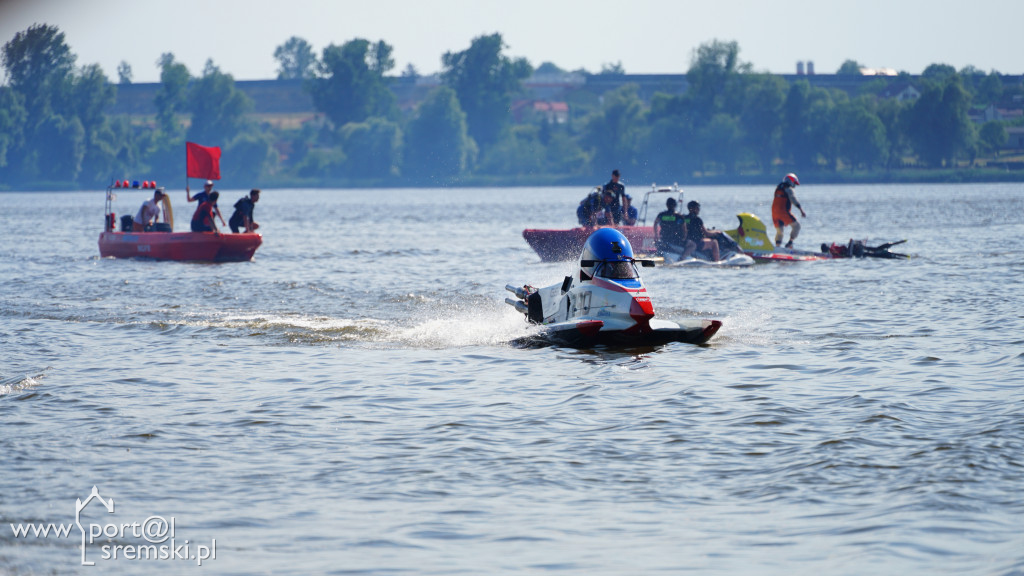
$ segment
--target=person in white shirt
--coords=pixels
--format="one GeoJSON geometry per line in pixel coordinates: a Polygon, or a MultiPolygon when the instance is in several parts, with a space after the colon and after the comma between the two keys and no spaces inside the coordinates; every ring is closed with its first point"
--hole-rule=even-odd
{"type": "Polygon", "coordinates": [[[161,212],[160,205],[164,196],[163,188],[158,188],[154,193],[153,198],[145,201],[140,208],[135,217],[133,223],[133,231],[140,232],[153,230],[153,225],[156,224],[161,212]]]}

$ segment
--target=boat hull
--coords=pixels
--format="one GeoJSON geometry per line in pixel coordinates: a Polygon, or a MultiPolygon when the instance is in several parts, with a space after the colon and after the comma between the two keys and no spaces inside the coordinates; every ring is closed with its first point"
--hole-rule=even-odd
{"type": "Polygon", "coordinates": [[[102,232],[98,240],[100,257],[129,258],[144,258],[158,260],[227,262],[250,261],[262,241],[262,236],[256,233],[226,234],[211,232],[102,232]]]}
{"type": "Polygon", "coordinates": [[[552,344],[577,348],[587,348],[600,345],[615,346],[658,346],[674,342],[693,344],[704,344],[716,334],[723,323],[717,320],[701,320],[683,321],[678,324],[667,322],[662,326],[645,330],[634,328],[625,330],[609,329],[602,329],[601,320],[585,320],[580,322],[550,325],[545,326],[538,336],[540,340],[552,344]]]}
{"type": "MultiPolygon", "coordinates": [[[[578,258],[587,239],[597,228],[578,227],[570,229],[528,229],[523,231],[523,237],[531,247],[540,257],[542,261],[564,261],[578,258]]],[[[614,228],[623,234],[638,253],[653,253],[656,248],[653,227],[637,226],[625,226],[614,228]]]]}

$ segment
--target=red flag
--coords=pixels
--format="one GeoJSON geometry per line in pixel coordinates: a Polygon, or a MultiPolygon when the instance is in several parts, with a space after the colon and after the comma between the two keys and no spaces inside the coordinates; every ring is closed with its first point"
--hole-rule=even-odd
{"type": "Polygon", "coordinates": [[[222,150],[218,147],[206,147],[190,142],[186,142],[187,160],[187,177],[192,178],[200,178],[214,180],[220,180],[220,175],[219,162],[222,150]]]}

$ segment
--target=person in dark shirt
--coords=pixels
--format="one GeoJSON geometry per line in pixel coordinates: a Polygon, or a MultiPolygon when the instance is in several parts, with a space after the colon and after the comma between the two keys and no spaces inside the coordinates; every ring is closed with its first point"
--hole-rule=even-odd
{"type": "Polygon", "coordinates": [[[606,188],[602,194],[601,202],[597,219],[597,224],[601,226],[619,225],[622,220],[622,210],[620,205],[613,192],[606,188]]]}
{"type": "Polygon", "coordinates": [[[260,227],[253,219],[254,204],[258,202],[260,195],[260,189],[252,189],[248,196],[244,196],[236,202],[234,206],[235,210],[230,219],[229,224],[233,233],[239,233],[239,229],[244,228],[245,233],[254,232],[260,227]]]}
{"type": "Polygon", "coordinates": [[[687,234],[686,248],[681,259],[689,258],[695,250],[699,249],[710,253],[714,262],[720,259],[719,245],[714,236],[722,233],[718,231],[710,232],[706,229],[702,220],[699,216],[700,204],[696,201],[690,201],[687,205],[689,214],[684,218],[687,234]]]}
{"type": "Polygon", "coordinates": [[[214,212],[216,203],[219,197],[218,191],[213,191],[208,194],[207,200],[200,203],[191,220],[191,230],[194,232],[217,232],[214,217],[214,212]]]}
{"type": "Polygon", "coordinates": [[[662,255],[666,252],[681,252],[685,251],[686,229],[683,215],[679,214],[676,210],[678,204],[675,198],[669,198],[666,202],[667,209],[659,213],[654,220],[653,227],[658,255],[662,255]]]}
{"type": "Polygon", "coordinates": [[[593,227],[597,225],[597,216],[600,209],[600,196],[599,192],[595,191],[587,195],[580,203],[577,209],[577,217],[580,226],[587,227],[593,227]]]}
{"type": "Polygon", "coordinates": [[[632,205],[632,197],[628,194],[623,194],[622,215],[622,224],[626,226],[635,226],[638,218],[638,209],[632,205]]]}
{"type": "MultiPolygon", "coordinates": [[[[199,192],[194,197],[190,193],[190,187],[186,185],[186,196],[187,202],[199,202],[199,205],[208,200],[214,184],[212,180],[207,180],[204,185],[203,191],[199,192]]],[[[213,208],[216,215],[221,221],[223,225],[227,225],[222,216],[216,203],[214,201],[213,208]]]]}
{"type": "Polygon", "coordinates": [[[620,181],[620,173],[618,169],[614,169],[611,176],[611,180],[604,185],[602,192],[606,192],[610,191],[614,196],[616,201],[620,207],[625,205],[625,187],[620,181]]]}

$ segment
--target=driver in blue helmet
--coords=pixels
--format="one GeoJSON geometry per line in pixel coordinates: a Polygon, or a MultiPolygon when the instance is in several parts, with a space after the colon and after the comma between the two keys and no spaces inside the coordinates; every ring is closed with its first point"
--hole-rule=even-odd
{"type": "Polygon", "coordinates": [[[581,267],[581,281],[596,276],[612,279],[630,279],[639,277],[635,267],[633,250],[629,242],[621,232],[611,228],[603,228],[591,234],[586,242],[580,260],[592,260],[596,262],[593,267],[581,267]]]}

